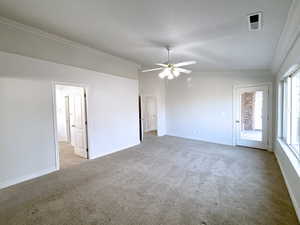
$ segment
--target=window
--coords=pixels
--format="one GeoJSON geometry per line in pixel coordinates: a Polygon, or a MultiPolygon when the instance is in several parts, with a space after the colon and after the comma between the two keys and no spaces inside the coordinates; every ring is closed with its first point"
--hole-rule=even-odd
{"type": "Polygon", "coordinates": [[[282,138],[290,147],[300,161],[300,70],[298,70],[289,76],[284,79],[281,84],[282,90],[282,130],[282,138]]]}

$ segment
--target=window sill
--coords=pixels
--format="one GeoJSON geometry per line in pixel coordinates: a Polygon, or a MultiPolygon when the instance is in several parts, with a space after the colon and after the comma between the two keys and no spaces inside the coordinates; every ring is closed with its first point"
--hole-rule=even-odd
{"type": "Polygon", "coordinates": [[[300,178],[300,162],[298,158],[295,155],[293,151],[281,138],[277,138],[277,141],[282,150],[287,157],[292,166],[296,172],[299,178],[300,178]]]}

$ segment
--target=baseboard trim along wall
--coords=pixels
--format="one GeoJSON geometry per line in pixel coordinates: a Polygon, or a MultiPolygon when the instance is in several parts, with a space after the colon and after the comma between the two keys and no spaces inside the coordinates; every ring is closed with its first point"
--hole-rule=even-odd
{"type": "Polygon", "coordinates": [[[0,189],[2,189],[19,183],[33,179],[41,176],[46,175],[53,172],[57,171],[58,170],[54,167],[50,168],[48,168],[31,174],[25,175],[24,176],[12,179],[5,180],[0,182],[0,189]]]}
{"type": "Polygon", "coordinates": [[[119,149],[113,150],[113,151],[102,154],[96,155],[89,159],[91,160],[106,156],[116,153],[121,151],[126,150],[129,148],[134,147],[140,144],[141,144],[140,140],[138,143],[132,144],[125,147],[123,147],[119,149]]]}
{"type": "MultiPolygon", "coordinates": [[[[0,184],[0,189],[2,189],[19,183],[23,182],[46,175],[53,172],[57,171],[56,167],[52,167],[52,168],[45,169],[34,173],[17,178],[13,179],[10,179],[5,181],[1,181],[0,184]]],[[[92,159],[94,159],[105,156],[121,151],[128,149],[128,148],[136,146],[140,144],[140,142],[139,142],[136,144],[130,145],[125,147],[125,148],[114,150],[114,151],[91,158],[92,159]]]]}
{"type": "Polygon", "coordinates": [[[163,136],[169,136],[182,138],[196,141],[200,141],[209,143],[222,145],[231,146],[236,146],[231,143],[233,142],[225,141],[215,140],[203,138],[196,137],[194,136],[184,135],[180,135],[175,133],[169,132],[168,132],[163,136]]]}
{"type": "MultiPolygon", "coordinates": [[[[280,143],[276,143],[275,146],[275,155],[281,171],[284,178],[285,183],[286,185],[291,199],[295,210],[299,221],[300,223],[300,207],[296,199],[295,193],[293,191],[291,186],[287,175],[283,165],[282,165],[280,157],[278,155],[277,151],[284,151],[277,148],[281,148],[280,143]]],[[[285,154],[284,152],[283,154],[285,154]]]]}

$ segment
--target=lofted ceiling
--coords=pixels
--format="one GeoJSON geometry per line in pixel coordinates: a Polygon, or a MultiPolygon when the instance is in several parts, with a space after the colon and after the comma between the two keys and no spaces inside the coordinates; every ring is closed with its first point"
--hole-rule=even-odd
{"type": "Polygon", "coordinates": [[[22,1],[18,0],[0,0],[0,15],[7,18],[20,22],[106,52],[135,62],[145,67],[153,67],[153,63],[166,62],[166,52],[163,46],[170,45],[172,49],[171,58],[173,62],[196,60],[198,64],[189,67],[198,71],[215,71],[261,69],[270,69],[275,50],[288,14],[292,0],[167,0],[53,0],[49,1],[33,0],[22,1]],[[263,30],[256,32],[248,32],[247,14],[258,11],[263,11],[263,30]]]}

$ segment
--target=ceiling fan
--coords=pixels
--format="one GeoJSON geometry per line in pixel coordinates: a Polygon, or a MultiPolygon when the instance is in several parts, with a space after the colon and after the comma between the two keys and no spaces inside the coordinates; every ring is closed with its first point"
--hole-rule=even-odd
{"type": "Polygon", "coordinates": [[[166,77],[170,80],[181,75],[179,74],[182,73],[189,74],[193,71],[182,68],[181,67],[190,65],[195,64],[196,64],[196,61],[189,61],[172,64],[170,61],[170,48],[168,47],[166,47],[168,54],[168,61],[165,63],[158,63],[155,65],[160,66],[160,67],[152,69],[143,70],[142,72],[147,72],[163,70],[163,71],[159,73],[159,77],[162,79],[164,79],[166,77]]]}

